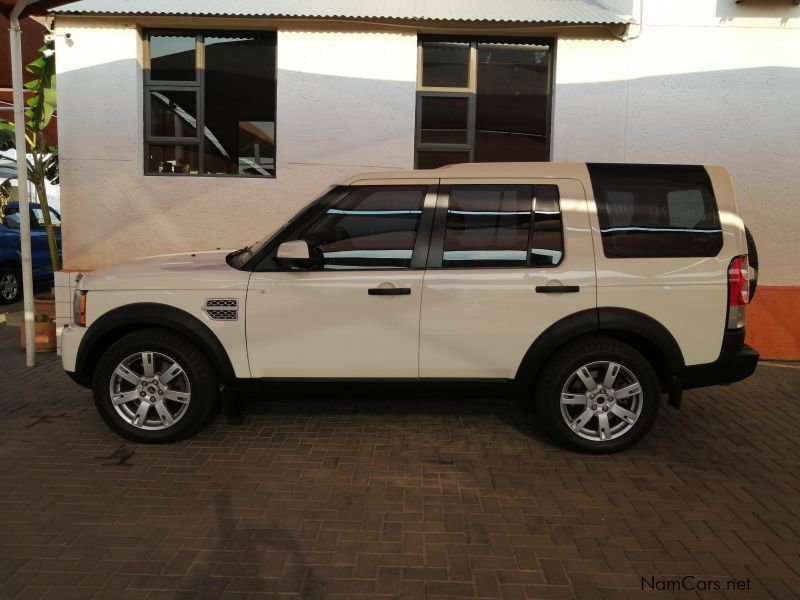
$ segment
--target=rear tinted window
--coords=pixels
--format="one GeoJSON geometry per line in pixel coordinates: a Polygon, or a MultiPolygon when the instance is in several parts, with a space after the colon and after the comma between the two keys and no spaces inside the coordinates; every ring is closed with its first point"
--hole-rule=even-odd
{"type": "Polygon", "coordinates": [[[670,165],[635,165],[590,164],[589,167],[597,208],[605,257],[616,258],[655,257],[702,257],[715,256],[722,248],[722,235],[717,205],[707,173],[703,167],[670,165]]]}

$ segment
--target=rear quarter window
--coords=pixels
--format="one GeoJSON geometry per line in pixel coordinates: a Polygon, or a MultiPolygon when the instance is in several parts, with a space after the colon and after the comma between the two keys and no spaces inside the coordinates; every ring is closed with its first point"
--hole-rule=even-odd
{"type": "Polygon", "coordinates": [[[610,258],[699,257],[716,256],[722,248],[723,242],[718,209],[708,174],[702,166],[660,165],[589,164],[589,169],[597,208],[604,254],[610,258]]]}

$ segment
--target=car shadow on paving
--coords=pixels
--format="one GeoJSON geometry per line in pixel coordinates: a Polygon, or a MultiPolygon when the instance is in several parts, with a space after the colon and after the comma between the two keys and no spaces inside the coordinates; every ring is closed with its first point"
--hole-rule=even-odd
{"type": "Polygon", "coordinates": [[[607,598],[670,597],[670,593],[642,590],[643,585],[691,576],[721,583],[749,579],[750,593],[717,592],[693,597],[792,598],[800,587],[800,432],[794,420],[800,369],[762,365],[751,379],[736,385],[688,393],[680,412],[664,405],[655,429],[645,441],[623,454],[597,457],[571,453],[558,448],[511,403],[493,400],[292,397],[286,394],[249,402],[242,419],[227,419],[222,413],[194,439],[171,445],[132,445],[111,432],[95,413],[89,392],[69,381],[53,355],[40,355],[37,369],[24,369],[24,354],[14,346],[16,337],[0,326],[0,355],[5,373],[0,405],[4,425],[0,448],[0,598],[535,598],[607,598]]]}

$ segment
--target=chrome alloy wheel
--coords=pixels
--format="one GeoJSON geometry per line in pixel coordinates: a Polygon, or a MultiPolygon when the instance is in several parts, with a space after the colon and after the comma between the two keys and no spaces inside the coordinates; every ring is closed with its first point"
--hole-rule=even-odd
{"type": "Polygon", "coordinates": [[[7,301],[11,301],[16,298],[19,288],[19,282],[17,278],[13,273],[5,272],[0,277],[0,296],[7,301]]]}
{"type": "Polygon", "coordinates": [[[145,351],[128,356],[118,364],[111,377],[109,390],[112,403],[118,414],[129,424],[143,430],[161,430],[171,427],[185,415],[191,398],[191,389],[187,375],[178,362],[163,354],[151,351],[145,351]]]}
{"type": "Polygon", "coordinates": [[[582,438],[600,442],[615,439],[625,434],[634,426],[641,414],[643,406],[643,395],[642,388],[638,380],[629,369],[617,363],[609,361],[600,361],[587,364],[574,371],[568,378],[562,389],[560,399],[561,413],[569,428],[582,438]]]}

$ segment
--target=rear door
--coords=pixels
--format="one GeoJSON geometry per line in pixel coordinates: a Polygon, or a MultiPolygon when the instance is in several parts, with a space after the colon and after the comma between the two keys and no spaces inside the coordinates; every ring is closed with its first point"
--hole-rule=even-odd
{"type": "Polygon", "coordinates": [[[442,179],[440,187],[427,269],[424,277],[420,341],[420,377],[425,378],[468,378],[513,379],[528,348],[545,329],[562,318],[596,306],[596,290],[593,252],[585,192],[580,182],[570,179],[537,179],[475,180],[442,179]]]}

